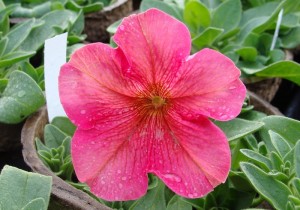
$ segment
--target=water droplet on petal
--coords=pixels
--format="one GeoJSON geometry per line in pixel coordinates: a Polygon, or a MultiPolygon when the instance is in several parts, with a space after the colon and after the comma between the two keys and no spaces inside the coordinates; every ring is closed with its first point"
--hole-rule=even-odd
{"type": "Polygon", "coordinates": [[[172,181],[179,182],[181,182],[181,178],[178,176],[174,174],[166,174],[162,176],[165,176],[163,177],[172,181]]]}
{"type": "Polygon", "coordinates": [[[128,178],[124,176],[125,177],[120,178],[124,181],[128,178]]]}
{"type": "Polygon", "coordinates": [[[193,198],[195,196],[192,194],[188,194],[189,199],[190,198],[193,198]]]}
{"type": "Polygon", "coordinates": [[[125,25],[120,25],[119,29],[120,27],[120,31],[121,29],[123,31],[125,27],[123,26],[125,25]]]}
{"type": "Polygon", "coordinates": [[[104,186],[105,182],[104,180],[103,180],[101,180],[101,184],[103,184],[104,186]]]}
{"type": "Polygon", "coordinates": [[[117,170],[117,173],[120,174],[121,172],[121,170],[117,170]]]}
{"type": "Polygon", "coordinates": [[[220,120],[225,120],[229,117],[225,114],[224,114],[220,116],[220,120]]]}
{"type": "Polygon", "coordinates": [[[85,114],[86,112],[86,110],[81,110],[80,112],[81,114],[85,114]]]}
{"type": "Polygon", "coordinates": [[[123,187],[123,184],[119,183],[118,185],[120,189],[123,187]]]}

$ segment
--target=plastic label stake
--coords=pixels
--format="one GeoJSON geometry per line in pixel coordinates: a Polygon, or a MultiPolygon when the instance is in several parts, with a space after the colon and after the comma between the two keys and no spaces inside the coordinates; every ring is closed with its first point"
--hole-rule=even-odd
{"type": "Polygon", "coordinates": [[[66,62],[67,37],[67,32],[63,34],[59,35],[45,41],[44,58],[44,65],[45,87],[46,97],[48,113],[50,123],[54,117],[59,116],[67,116],[60,102],[59,96],[58,85],[58,78],[61,66],[66,62]]]}

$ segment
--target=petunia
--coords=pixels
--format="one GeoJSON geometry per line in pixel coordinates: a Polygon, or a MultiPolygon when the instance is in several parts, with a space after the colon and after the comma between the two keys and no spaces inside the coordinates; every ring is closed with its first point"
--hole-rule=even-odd
{"type": "Polygon", "coordinates": [[[142,196],[147,192],[148,173],[155,174],[173,191],[179,195],[190,198],[197,198],[205,195],[227,179],[231,161],[229,145],[225,135],[209,118],[225,121],[235,118],[240,112],[246,92],[244,85],[239,79],[240,72],[231,60],[220,53],[210,49],[204,49],[190,57],[191,41],[189,32],[183,23],[156,9],[151,9],[143,13],[124,18],[113,39],[119,47],[114,48],[102,43],[89,44],[75,52],[68,63],[62,66],[59,79],[60,99],[68,116],[78,127],[72,140],[71,153],[76,174],[79,180],[88,184],[95,195],[107,200],[133,200],[142,196]]]}

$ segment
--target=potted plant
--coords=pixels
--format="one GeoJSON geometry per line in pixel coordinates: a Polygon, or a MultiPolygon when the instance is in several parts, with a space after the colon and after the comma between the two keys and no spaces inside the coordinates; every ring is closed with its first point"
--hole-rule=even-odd
{"type": "MultiPolygon", "coordinates": [[[[107,26],[119,19],[127,15],[131,12],[132,8],[132,0],[108,0],[90,1],[86,0],[82,1],[74,0],[52,1],[28,1],[24,2],[20,1],[4,1],[5,4],[10,5],[18,3],[14,9],[11,14],[12,20],[13,23],[22,21],[27,18],[38,18],[52,11],[65,9],[68,10],[73,11],[79,14],[81,19],[84,19],[84,32],[87,36],[87,41],[92,42],[100,41],[103,42],[109,42],[109,35],[106,31],[107,26]]],[[[81,36],[82,41],[86,36],[81,36]]]]}
{"type": "Polygon", "coordinates": [[[1,50],[0,61],[0,125],[1,129],[0,140],[0,152],[12,150],[20,147],[20,138],[21,128],[25,119],[41,107],[45,102],[43,91],[44,89],[44,81],[42,56],[40,55],[45,39],[50,38],[55,35],[64,31],[71,31],[69,38],[69,42],[72,48],[76,48],[76,44],[80,39],[78,38],[83,30],[83,26],[78,14],[70,11],[62,10],[52,11],[38,19],[31,18],[17,24],[12,27],[10,25],[9,16],[17,6],[14,4],[6,6],[0,1],[0,12],[3,18],[0,24],[2,35],[0,39],[1,50]]]}
{"type": "MultiPolygon", "coordinates": [[[[267,116],[260,112],[255,111],[247,104],[241,109],[244,101],[246,90],[239,78],[240,72],[231,61],[223,55],[213,50],[205,49],[189,57],[189,33],[183,24],[160,11],[152,9],[144,13],[126,18],[119,27],[114,39],[119,48],[113,48],[103,44],[90,44],[74,53],[69,62],[63,66],[60,78],[60,90],[61,100],[70,118],[76,127],[67,119],[57,118],[43,129],[47,121],[45,109],[27,121],[22,133],[23,150],[24,158],[33,169],[42,173],[51,174],[60,182],[59,175],[71,184],[86,191],[103,204],[112,208],[135,209],[167,209],[186,208],[207,209],[221,206],[226,209],[239,209],[257,206],[265,200],[275,208],[292,208],[298,205],[299,182],[298,169],[299,161],[297,157],[299,144],[297,138],[300,122],[283,117],[267,116]],[[160,29],[163,25],[168,33],[168,37],[161,41],[160,29]],[[76,183],[73,172],[73,166],[79,180],[87,182],[88,186],[76,183]],[[38,157],[33,139],[43,137],[44,144],[39,140],[35,141],[41,161],[38,157]],[[274,191],[282,193],[277,199],[269,185],[274,183],[274,191]],[[202,143],[201,147],[197,144],[190,148],[193,138],[202,143]],[[173,41],[179,34],[182,39],[175,45],[173,41]],[[210,166],[216,164],[219,173],[209,173],[217,169],[210,166]],[[214,148],[209,146],[213,141],[218,141],[214,148]],[[200,129],[195,136],[191,131],[200,129]],[[226,71],[225,75],[220,74],[220,69],[226,71]],[[193,164],[201,165],[201,171],[193,164]],[[285,132],[292,127],[294,132],[285,132]],[[209,143],[205,144],[205,139],[210,139],[209,143]],[[293,185],[289,185],[288,180],[292,180],[293,185]],[[216,120],[210,121],[206,116],[216,120]],[[197,161],[200,156],[205,159],[197,161]],[[188,162],[192,156],[194,161],[188,162]],[[157,17],[156,22],[150,21],[157,17]]],[[[57,184],[56,188],[62,191],[62,184],[57,184]]],[[[77,195],[74,200],[84,198],[77,195]]],[[[85,197],[87,203],[94,202],[85,197]]],[[[53,190],[53,196],[57,197],[57,193],[53,190]]],[[[69,185],[70,191],[76,190],[69,185]]]]}

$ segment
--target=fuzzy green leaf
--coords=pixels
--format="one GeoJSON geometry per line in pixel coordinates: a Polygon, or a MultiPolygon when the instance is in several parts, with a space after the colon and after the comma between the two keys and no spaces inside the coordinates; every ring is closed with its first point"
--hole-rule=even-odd
{"type": "Polygon", "coordinates": [[[11,66],[12,65],[18,62],[26,59],[34,55],[35,53],[35,51],[14,51],[10,53],[1,57],[0,60],[0,68],[5,67],[11,66]]]}
{"type": "Polygon", "coordinates": [[[55,29],[58,27],[62,29],[62,30],[66,30],[70,25],[74,23],[76,19],[78,14],[68,10],[57,10],[50,12],[49,12],[39,19],[44,22],[44,24],[34,28],[29,34],[26,39],[22,42],[18,49],[26,51],[35,51],[39,49],[43,46],[45,40],[52,37],[58,33],[59,32],[55,29]]]}
{"type": "Polygon", "coordinates": [[[49,148],[57,148],[63,144],[64,139],[68,136],[58,128],[57,127],[50,124],[48,124],[45,126],[44,133],[44,137],[45,145],[49,148]]]}
{"type": "Polygon", "coordinates": [[[281,136],[275,132],[273,131],[269,131],[270,138],[273,145],[282,158],[291,150],[291,148],[287,141],[281,136]]]}
{"type": "Polygon", "coordinates": [[[300,46],[300,38],[299,40],[300,34],[300,26],[294,28],[286,35],[281,37],[281,47],[287,49],[291,49],[297,47],[299,44],[300,46]]]}
{"type": "Polygon", "coordinates": [[[246,156],[251,159],[251,160],[255,162],[255,164],[259,166],[263,169],[268,172],[268,171],[272,170],[272,165],[270,160],[266,157],[257,152],[251,150],[245,149],[241,149],[240,151],[246,156]]]}
{"type": "Polygon", "coordinates": [[[265,125],[263,128],[259,130],[260,137],[265,143],[269,151],[276,151],[270,139],[269,133],[269,129],[275,132],[284,138],[289,144],[292,147],[296,144],[299,139],[300,133],[300,122],[296,120],[289,118],[281,116],[269,116],[262,119],[261,120],[265,125]]]}
{"type": "Polygon", "coordinates": [[[154,188],[148,191],[147,194],[140,199],[135,202],[131,207],[130,210],[151,209],[155,210],[153,209],[165,210],[166,208],[165,193],[164,195],[165,185],[160,181],[159,180],[157,187],[154,188]]]}
{"type": "Polygon", "coordinates": [[[47,209],[47,207],[43,198],[38,198],[34,199],[27,204],[26,206],[21,209],[22,210],[38,210],[47,209]]]}
{"type": "Polygon", "coordinates": [[[271,205],[276,209],[285,209],[285,206],[288,201],[288,196],[292,194],[292,193],[288,187],[281,182],[275,179],[274,177],[270,176],[256,166],[250,163],[243,162],[242,164],[241,162],[241,168],[251,183],[260,195],[270,202],[271,205]]]}
{"type": "Polygon", "coordinates": [[[33,28],[39,25],[41,25],[41,22],[34,19],[30,19],[26,21],[20,23],[10,30],[8,34],[6,36],[8,39],[8,43],[4,52],[4,54],[8,54],[9,53],[15,49],[26,39],[30,32],[33,28]]]}
{"type": "Polygon", "coordinates": [[[277,77],[286,79],[291,81],[297,84],[298,85],[300,85],[300,64],[292,61],[281,61],[274,63],[266,67],[258,69],[249,69],[245,68],[244,71],[248,74],[253,74],[260,77],[277,77]]]}
{"type": "Polygon", "coordinates": [[[4,166],[0,176],[0,193],[1,197],[0,201],[0,205],[3,209],[16,210],[24,209],[25,210],[46,210],[49,203],[52,181],[51,177],[29,172],[26,172],[16,168],[9,166],[4,166]],[[36,208],[38,204],[42,204],[37,208],[36,208]]]}
{"type": "Polygon", "coordinates": [[[211,46],[216,39],[222,34],[223,30],[223,29],[211,27],[208,27],[205,31],[193,38],[192,43],[193,45],[197,47],[197,50],[199,50],[205,47],[207,47],[211,46]]]}
{"type": "Polygon", "coordinates": [[[224,29],[224,33],[226,33],[238,27],[242,14],[242,8],[241,1],[233,0],[229,0],[225,1],[216,8],[213,13],[211,26],[218,28],[224,29]]]}
{"type": "Polygon", "coordinates": [[[76,126],[71,122],[69,118],[65,117],[57,116],[59,117],[55,117],[52,121],[51,124],[57,127],[58,128],[67,135],[69,136],[73,136],[76,129],[76,126]]]}
{"type": "Polygon", "coordinates": [[[143,12],[151,8],[156,8],[163,11],[181,21],[183,20],[183,17],[182,12],[179,7],[178,7],[174,4],[169,3],[169,4],[163,1],[155,0],[144,0],[141,2],[140,9],[143,12]]]}
{"type": "Polygon", "coordinates": [[[226,122],[216,121],[215,124],[222,129],[225,133],[229,141],[235,140],[241,138],[258,130],[264,125],[263,123],[259,122],[250,121],[242,119],[237,118],[226,122]]]}
{"type": "Polygon", "coordinates": [[[191,0],[186,3],[183,14],[183,18],[185,23],[196,33],[198,33],[197,32],[201,26],[206,28],[207,27],[210,25],[211,21],[210,11],[206,8],[206,6],[199,1],[195,0],[191,0]]]}
{"type": "Polygon", "coordinates": [[[294,159],[295,169],[296,175],[299,179],[300,177],[300,141],[299,139],[295,146],[294,159]]]}
{"type": "Polygon", "coordinates": [[[257,48],[251,47],[244,47],[242,48],[241,48],[237,50],[236,49],[236,53],[240,55],[243,60],[244,61],[248,61],[252,62],[255,61],[258,53],[256,49],[257,48]]]}
{"type": "Polygon", "coordinates": [[[193,206],[188,203],[183,200],[182,197],[178,196],[179,195],[174,195],[170,201],[169,202],[167,206],[167,210],[172,210],[176,209],[185,210],[192,210],[193,206]]]}
{"type": "Polygon", "coordinates": [[[24,73],[19,71],[15,71],[10,74],[10,78],[6,88],[0,97],[0,122],[7,123],[18,123],[20,122],[29,115],[33,113],[45,103],[45,98],[41,89],[31,77],[24,73]]]}

